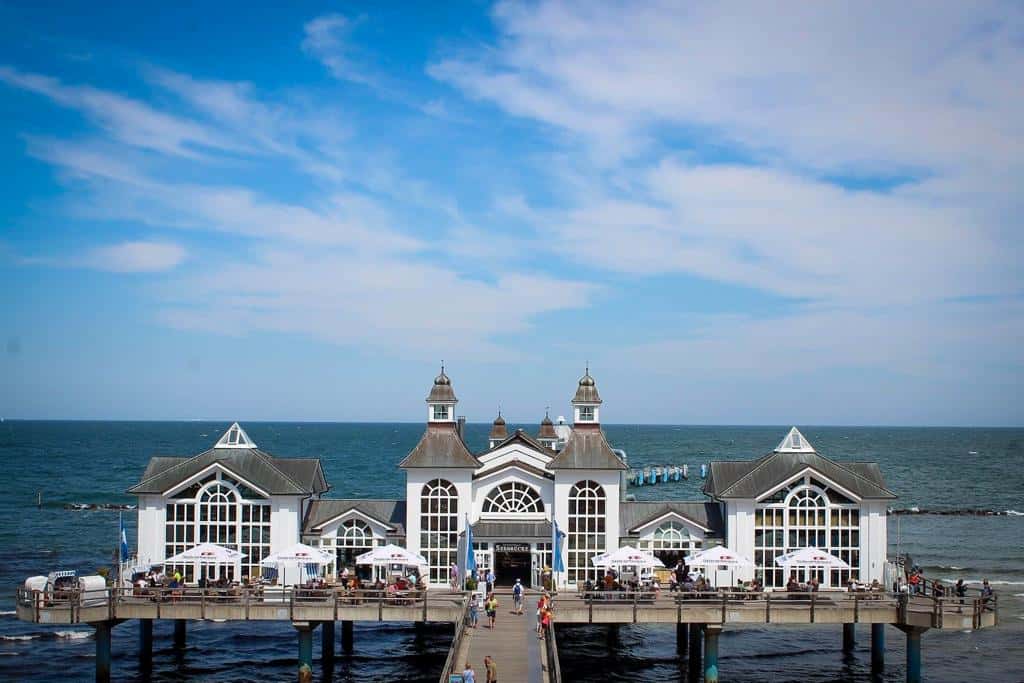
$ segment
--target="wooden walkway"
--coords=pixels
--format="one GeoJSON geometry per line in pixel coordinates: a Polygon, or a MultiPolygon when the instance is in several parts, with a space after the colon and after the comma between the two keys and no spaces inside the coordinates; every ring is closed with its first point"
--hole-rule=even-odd
{"type": "Polygon", "coordinates": [[[495,629],[488,629],[486,616],[481,608],[479,623],[477,629],[467,629],[457,660],[458,670],[462,670],[467,661],[473,665],[478,682],[486,680],[484,657],[489,655],[496,663],[499,681],[531,683],[541,683],[543,679],[541,648],[535,632],[536,622],[535,618],[537,593],[529,590],[524,597],[524,614],[512,614],[512,592],[499,590],[497,594],[499,602],[495,629]]]}

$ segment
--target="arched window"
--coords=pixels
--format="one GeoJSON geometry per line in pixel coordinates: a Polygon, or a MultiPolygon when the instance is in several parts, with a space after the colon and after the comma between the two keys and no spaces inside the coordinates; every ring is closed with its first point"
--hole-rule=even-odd
{"type": "Polygon", "coordinates": [[[638,544],[639,549],[650,550],[669,567],[673,566],[686,555],[700,548],[702,544],[701,539],[690,534],[685,525],[675,520],[670,520],[663,523],[655,529],[649,540],[640,540],[638,544]]]}
{"type": "Polygon", "coordinates": [[[482,514],[543,514],[544,508],[540,495],[534,488],[523,483],[513,481],[501,484],[491,489],[483,503],[482,514]]]}
{"type": "Polygon", "coordinates": [[[421,492],[421,527],[420,550],[428,562],[430,583],[447,583],[450,565],[456,561],[458,538],[458,495],[456,487],[449,480],[435,479],[425,484],[421,492]]]}
{"type": "Polygon", "coordinates": [[[335,544],[335,572],[337,576],[346,567],[362,579],[370,579],[372,574],[372,568],[356,566],[356,558],[360,555],[371,550],[375,544],[372,530],[367,523],[359,519],[352,518],[343,522],[336,531],[335,544]]]}
{"type": "Polygon", "coordinates": [[[606,528],[606,496],[603,488],[596,482],[587,480],[578,482],[571,488],[568,500],[567,561],[567,579],[569,583],[583,582],[588,578],[597,579],[597,572],[590,560],[595,555],[606,550],[605,532],[606,528]]]}
{"type": "MultiPolygon", "coordinates": [[[[786,487],[760,502],[755,508],[754,558],[757,571],[767,588],[783,587],[788,578],[784,570],[775,565],[775,558],[784,553],[812,546],[828,552],[848,563],[851,569],[832,570],[827,574],[820,570],[808,569],[816,575],[823,586],[843,587],[850,578],[859,578],[859,507],[844,495],[831,490],[815,479],[804,477],[786,487]]],[[[800,581],[810,576],[799,576],[800,581]]]]}
{"type": "MultiPolygon", "coordinates": [[[[259,577],[262,570],[260,563],[270,553],[270,502],[249,487],[218,470],[173,496],[166,508],[165,557],[169,557],[202,543],[212,543],[229,547],[241,552],[246,556],[240,561],[241,576],[259,577]]],[[[195,564],[172,567],[182,572],[187,581],[197,579],[195,564]]],[[[235,573],[235,567],[226,565],[220,571],[231,579],[241,579],[235,573]]]]}

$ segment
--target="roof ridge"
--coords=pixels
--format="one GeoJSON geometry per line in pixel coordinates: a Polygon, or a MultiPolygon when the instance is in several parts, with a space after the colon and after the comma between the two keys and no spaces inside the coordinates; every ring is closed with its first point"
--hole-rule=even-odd
{"type": "Polygon", "coordinates": [[[253,448],[252,451],[258,454],[268,461],[268,463],[284,478],[291,483],[298,489],[303,492],[305,492],[306,488],[294,480],[286,473],[281,470],[274,461],[278,458],[257,448],[253,448]]]}
{"type": "MultiPolygon", "coordinates": [[[[149,477],[141,481],[129,488],[129,491],[140,487],[144,484],[159,476],[185,465],[207,454],[215,449],[211,447],[204,451],[192,456],[172,456],[175,457],[184,457],[184,460],[149,477]]],[[[167,456],[151,456],[151,460],[154,457],[169,457],[167,456]]]]}
{"type": "MultiPolygon", "coordinates": [[[[870,485],[896,497],[895,493],[887,488],[876,483],[845,466],[841,463],[818,453],[814,450],[814,454],[831,463],[870,485]]],[[[863,463],[867,465],[871,463],[863,463]]]]}
{"type": "Polygon", "coordinates": [[[735,481],[728,487],[719,493],[718,496],[724,495],[742,481],[746,479],[773,459],[784,454],[774,451],[773,451],[755,461],[757,463],[751,470],[735,481]]]}

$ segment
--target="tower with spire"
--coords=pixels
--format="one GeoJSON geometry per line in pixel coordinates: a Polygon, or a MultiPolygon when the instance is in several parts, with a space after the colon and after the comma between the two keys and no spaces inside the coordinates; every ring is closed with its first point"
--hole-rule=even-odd
{"type": "Polygon", "coordinates": [[[600,423],[599,412],[602,401],[597,390],[596,383],[589,373],[589,364],[587,364],[584,376],[579,380],[577,390],[571,402],[574,410],[574,428],[584,428],[593,427],[598,428],[600,423]]]}
{"type": "Polygon", "coordinates": [[[557,446],[558,436],[555,430],[554,425],[549,415],[549,409],[545,409],[545,415],[540,424],[537,441],[546,447],[555,450],[557,446]]]}
{"type": "Polygon", "coordinates": [[[508,433],[505,421],[499,408],[497,416],[493,422],[489,437],[489,448],[494,448],[508,437],[508,433]]]}
{"type": "Polygon", "coordinates": [[[438,427],[450,426],[454,428],[456,423],[455,416],[455,407],[458,402],[442,361],[440,374],[436,377],[426,401],[428,405],[428,425],[438,427]]]}

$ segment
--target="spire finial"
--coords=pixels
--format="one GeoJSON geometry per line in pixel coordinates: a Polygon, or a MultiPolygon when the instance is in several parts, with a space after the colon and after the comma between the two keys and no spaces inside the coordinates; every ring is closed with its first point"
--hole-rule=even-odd
{"type": "Polygon", "coordinates": [[[441,374],[444,374],[445,370],[444,361],[442,358],[441,363],[441,374]]]}

